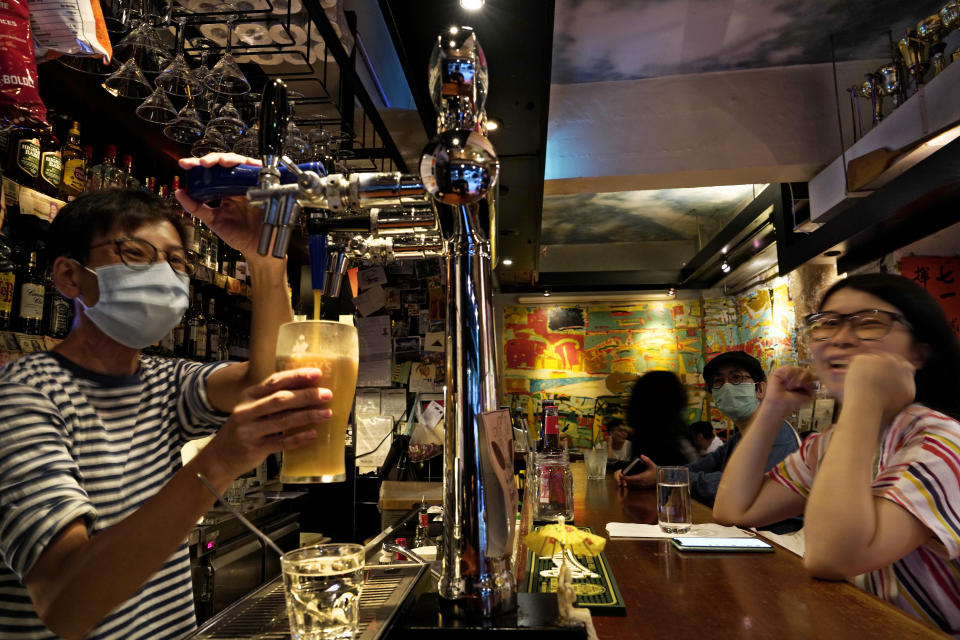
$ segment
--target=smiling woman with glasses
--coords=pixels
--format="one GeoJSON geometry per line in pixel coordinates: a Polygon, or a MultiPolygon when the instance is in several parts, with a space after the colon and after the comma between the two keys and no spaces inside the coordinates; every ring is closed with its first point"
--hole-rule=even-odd
{"type": "Polygon", "coordinates": [[[960,345],[937,301],[920,286],[906,278],[888,274],[862,274],[838,281],[823,297],[819,310],[804,321],[814,368],[782,367],[768,377],[767,392],[750,430],[728,464],[718,492],[713,515],[718,522],[757,527],[786,515],[804,514],[806,547],[804,563],[811,575],[829,579],[846,579],[950,634],[960,634],[960,520],[955,508],[960,502],[960,421],[960,345]],[[835,425],[805,440],[801,449],[764,475],[761,464],[778,421],[807,404],[817,391],[817,384],[842,403],[835,425]]]}

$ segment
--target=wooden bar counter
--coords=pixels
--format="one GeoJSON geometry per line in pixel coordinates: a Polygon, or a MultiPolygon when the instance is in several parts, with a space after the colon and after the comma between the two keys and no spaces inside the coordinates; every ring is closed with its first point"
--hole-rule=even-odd
{"type": "MultiPolygon", "coordinates": [[[[667,539],[609,539],[605,527],[608,522],[657,523],[655,490],[618,490],[611,473],[604,479],[587,481],[583,462],[574,462],[573,467],[575,499],[575,525],[589,527],[608,539],[605,551],[626,605],[626,616],[593,615],[593,622],[600,640],[623,640],[631,638],[708,639],[790,639],[895,638],[899,640],[950,637],[849,583],[814,580],[805,572],[800,557],[777,545],[773,554],[679,553],[667,539]]],[[[694,523],[712,522],[711,509],[694,502],[694,523]]],[[[526,550],[521,548],[515,568],[519,584],[523,584],[526,550]]],[[[530,504],[526,500],[520,534],[530,530],[530,504]]]]}

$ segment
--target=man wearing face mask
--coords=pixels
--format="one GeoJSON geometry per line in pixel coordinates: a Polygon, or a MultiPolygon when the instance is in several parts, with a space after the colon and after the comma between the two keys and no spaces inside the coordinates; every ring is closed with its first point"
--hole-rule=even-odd
{"type": "MultiPolygon", "coordinates": [[[[743,351],[731,351],[716,356],[704,367],[703,378],[717,408],[733,420],[737,430],[723,445],[689,465],[691,493],[693,498],[709,506],[713,504],[722,473],[733,451],[742,438],[765,392],[766,377],[759,361],[743,351]]],[[[765,465],[765,470],[772,468],[790,453],[798,449],[798,440],[792,427],[784,421],[781,427],[765,465]]],[[[630,476],[623,476],[618,479],[623,486],[652,487],[656,485],[656,464],[644,455],[640,458],[647,466],[643,472],[630,476]]]]}
{"type": "MultiPolygon", "coordinates": [[[[278,326],[293,319],[286,288],[286,261],[257,255],[261,213],[247,206],[245,198],[227,199],[213,210],[178,191],[179,202],[247,258],[252,282],[251,341],[249,362],[206,364],[140,355],[140,350],[156,342],[177,324],[187,306],[190,266],[184,250],[184,230],[170,207],[150,193],[113,189],[83,195],[61,209],[46,238],[53,262],[54,282],[61,293],[75,302],[76,317],[68,337],[52,351],[28,354],[0,369],[0,626],[4,640],[38,639],[159,640],[181,638],[196,627],[186,535],[216,501],[197,476],[202,474],[219,492],[274,451],[294,448],[316,438],[316,430],[302,428],[329,418],[330,390],[318,387],[320,372],[313,368],[273,373],[278,326]],[[179,452],[185,441],[216,433],[212,440],[184,467],[179,452]]],[[[232,153],[181,161],[182,168],[257,162],[232,153]]]]}

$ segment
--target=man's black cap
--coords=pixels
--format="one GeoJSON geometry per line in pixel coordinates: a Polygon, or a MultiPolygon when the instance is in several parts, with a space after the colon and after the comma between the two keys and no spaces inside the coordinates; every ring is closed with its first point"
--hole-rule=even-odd
{"type": "Polygon", "coordinates": [[[764,382],[766,377],[762,365],[757,359],[742,351],[729,351],[721,354],[715,357],[705,365],[702,375],[707,386],[707,390],[711,392],[711,384],[712,380],[716,375],[719,368],[723,366],[733,366],[742,368],[747,371],[755,382],[764,382]]]}

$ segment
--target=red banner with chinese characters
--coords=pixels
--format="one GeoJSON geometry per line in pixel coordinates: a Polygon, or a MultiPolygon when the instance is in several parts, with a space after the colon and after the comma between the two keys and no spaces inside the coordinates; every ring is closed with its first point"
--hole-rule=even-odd
{"type": "Polygon", "coordinates": [[[941,304],[956,335],[960,338],[960,257],[951,257],[910,256],[901,259],[901,274],[913,280],[925,288],[941,304]]]}

